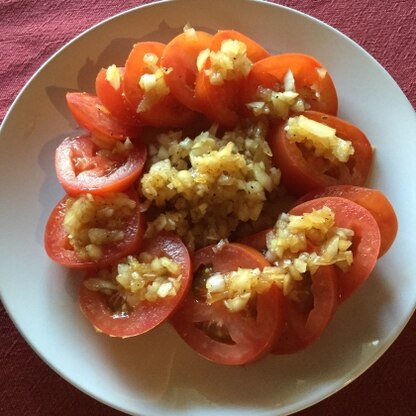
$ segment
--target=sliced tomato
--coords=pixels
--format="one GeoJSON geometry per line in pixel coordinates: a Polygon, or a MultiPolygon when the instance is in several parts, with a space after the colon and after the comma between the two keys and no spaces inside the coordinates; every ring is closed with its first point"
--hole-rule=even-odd
{"type": "Polygon", "coordinates": [[[124,141],[127,137],[135,138],[139,136],[141,130],[137,125],[133,126],[122,122],[110,114],[109,110],[105,107],[97,96],[83,92],[74,92],[66,94],[67,103],[72,115],[79,125],[90,132],[101,143],[109,143],[109,148],[114,142],[114,140],[120,140],[124,141]]]}
{"type": "Polygon", "coordinates": [[[246,245],[253,248],[262,253],[265,253],[267,250],[266,237],[269,232],[273,230],[274,229],[270,228],[265,230],[264,230],[238,239],[238,243],[246,245]]]}
{"type": "Polygon", "coordinates": [[[198,272],[201,268],[210,267],[213,272],[227,272],[235,270],[239,267],[244,268],[263,268],[269,264],[259,252],[247,246],[234,243],[227,243],[219,251],[213,246],[206,247],[197,251],[192,258],[194,274],[194,288],[170,320],[178,333],[190,347],[202,356],[217,363],[231,365],[239,365],[254,361],[265,355],[270,349],[282,330],[284,321],[283,295],[280,289],[274,286],[268,291],[253,298],[250,307],[238,312],[230,312],[225,306],[223,302],[218,302],[208,305],[198,289],[199,279],[198,272]]]}
{"type": "Polygon", "coordinates": [[[335,313],[338,303],[338,297],[339,293],[337,283],[337,276],[334,266],[321,266],[309,279],[307,275],[304,276],[304,280],[294,289],[302,294],[299,299],[293,300],[289,298],[285,298],[287,319],[282,333],[273,348],[271,352],[275,354],[290,354],[303,349],[310,345],[319,339],[335,313]]]}
{"type": "Polygon", "coordinates": [[[350,185],[334,185],[312,191],[306,194],[297,201],[297,204],[313,199],[329,196],[333,196],[346,198],[360,205],[368,210],[372,214],[376,221],[380,230],[381,238],[381,243],[379,257],[385,254],[394,242],[398,229],[398,221],[393,207],[388,199],[382,191],[374,189],[350,185]]]}
{"type": "Polygon", "coordinates": [[[102,103],[114,117],[129,125],[133,126],[138,124],[137,115],[132,107],[128,103],[124,94],[124,77],[125,67],[117,67],[116,69],[108,68],[103,68],[98,72],[95,85],[96,93],[102,103]],[[108,75],[109,70],[115,73],[115,79],[113,83],[108,75]]]}
{"type": "Polygon", "coordinates": [[[107,192],[121,192],[131,187],[140,175],[146,161],[147,155],[147,151],[146,147],[140,144],[132,144],[130,149],[117,152],[101,149],[87,136],[67,137],[57,148],[55,154],[55,166],[58,179],[67,194],[74,196],[82,193],[103,194],[107,192]]]}
{"type": "MultiPolygon", "coordinates": [[[[205,71],[211,68],[210,57],[205,62],[203,69],[198,74],[196,81],[195,94],[202,107],[204,114],[212,121],[230,129],[234,128],[239,121],[242,108],[242,94],[243,86],[245,82],[245,78],[227,80],[221,85],[213,85],[205,71]]],[[[247,48],[247,57],[253,62],[270,55],[268,52],[253,40],[238,32],[230,30],[216,32],[212,39],[210,47],[211,51],[216,52],[220,50],[222,42],[227,39],[236,40],[246,43],[247,48]]]]}
{"type": "Polygon", "coordinates": [[[198,72],[197,65],[197,59],[200,52],[210,46],[212,35],[203,31],[196,31],[193,33],[185,31],[172,39],[166,46],[161,57],[161,64],[166,68],[172,69],[166,74],[165,78],[173,96],[186,107],[195,111],[201,111],[201,107],[195,95],[195,89],[196,77],[198,72]]]}
{"type": "Polygon", "coordinates": [[[356,126],[340,118],[313,111],[305,111],[303,116],[334,128],[338,137],[351,141],[355,151],[347,163],[335,162],[320,157],[316,157],[305,150],[296,143],[292,143],[287,139],[285,128],[287,123],[280,123],[272,132],[269,138],[269,143],[272,149],[274,161],[281,171],[282,175],[282,183],[292,192],[298,196],[317,188],[340,184],[350,184],[360,186],[364,185],[368,177],[373,159],[373,153],[372,146],[363,132],[356,126]]]}
{"type": "Polygon", "coordinates": [[[299,215],[319,209],[325,206],[331,209],[335,214],[335,226],[350,229],[354,232],[351,249],[353,253],[353,263],[345,273],[337,268],[337,273],[340,296],[340,302],[344,301],[348,298],[367,280],[374,268],[380,251],[381,239],[380,231],[377,222],[368,210],[349,199],[331,196],[314,199],[300,204],[295,207],[289,212],[290,214],[299,215]]]}
{"type": "Polygon", "coordinates": [[[287,53],[270,56],[255,63],[252,68],[245,84],[245,90],[244,95],[246,103],[258,101],[257,92],[259,87],[269,88],[278,92],[283,90],[284,79],[289,70],[292,72],[295,82],[295,90],[311,109],[325,113],[336,115],[338,108],[338,101],[336,89],[329,73],[323,68],[322,64],[313,57],[308,55],[295,53],[287,53]]]}
{"type": "Polygon", "coordinates": [[[183,105],[170,93],[160,98],[147,109],[140,111],[139,107],[146,95],[145,91],[140,87],[139,82],[142,76],[152,72],[144,62],[144,58],[146,54],[153,54],[160,60],[166,45],[158,42],[140,42],[135,44],[127,59],[125,66],[124,81],[124,93],[127,100],[131,107],[136,111],[138,119],[145,125],[155,127],[180,128],[185,126],[192,122],[195,117],[195,113],[183,105]]]}
{"type": "MultiPolygon", "coordinates": [[[[108,297],[103,293],[89,289],[83,283],[80,288],[79,298],[81,309],[85,315],[97,330],[113,337],[120,337],[124,338],[139,335],[149,331],[167,320],[180,303],[189,290],[192,276],[190,258],[187,248],[176,234],[163,232],[151,239],[143,241],[142,251],[157,257],[167,257],[181,266],[181,283],[176,296],[167,296],[155,301],[143,301],[126,313],[121,314],[116,312],[110,305],[108,297]]],[[[96,277],[93,273],[85,278],[96,277]]]]}
{"type": "Polygon", "coordinates": [[[131,189],[125,192],[128,196],[136,202],[136,208],[134,214],[125,224],[123,229],[124,237],[122,240],[101,246],[103,253],[100,259],[95,260],[80,258],[70,244],[68,239],[68,235],[63,226],[63,223],[66,211],[68,196],[63,197],[52,211],[45,227],[44,242],[45,249],[49,257],[54,261],[68,268],[81,269],[95,269],[109,266],[121,258],[138,250],[142,241],[146,225],[144,215],[139,208],[139,202],[136,190],[131,189]]]}

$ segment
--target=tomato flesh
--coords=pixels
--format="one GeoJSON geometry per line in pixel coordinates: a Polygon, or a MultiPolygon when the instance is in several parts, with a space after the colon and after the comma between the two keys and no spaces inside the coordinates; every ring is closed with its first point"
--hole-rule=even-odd
{"type": "Polygon", "coordinates": [[[398,230],[398,221],[393,207],[383,192],[379,190],[351,185],[334,185],[312,191],[306,194],[297,201],[297,204],[313,199],[322,197],[331,196],[343,197],[357,203],[368,210],[372,214],[378,225],[381,236],[381,243],[379,257],[383,256],[392,245],[396,237],[398,230]]]}
{"type": "Polygon", "coordinates": [[[97,96],[105,107],[106,107],[113,116],[128,125],[136,125],[138,122],[136,114],[132,107],[130,106],[125,97],[124,92],[124,77],[125,67],[118,67],[120,85],[117,89],[111,84],[107,78],[107,74],[108,68],[102,68],[97,75],[95,87],[97,96]]]}
{"type": "Polygon", "coordinates": [[[338,303],[338,291],[336,271],[334,266],[321,266],[311,277],[311,284],[309,288],[307,283],[301,282],[302,290],[310,290],[309,300],[301,301],[296,301],[285,298],[287,318],[285,326],[281,335],[272,349],[272,353],[277,354],[289,354],[294,353],[305,348],[318,340],[331,320],[336,310],[338,303]],[[313,303],[311,307],[308,306],[308,301],[313,303]]]}
{"type": "Polygon", "coordinates": [[[338,282],[340,293],[340,301],[342,302],[349,298],[367,279],[370,275],[375,266],[380,249],[381,239],[380,231],[376,221],[369,211],[361,206],[352,201],[345,198],[335,197],[323,197],[301,203],[293,208],[289,213],[295,215],[300,215],[321,208],[325,206],[331,209],[335,214],[335,226],[350,229],[354,232],[351,249],[353,253],[353,262],[346,272],[337,269],[338,282]]]}
{"type": "Polygon", "coordinates": [[[373,151],[370,143],[364,133],[355,126],[342,119],[322,113],[311,111],[307,111],[302,114],[306,117],[334,128],[338,137],[351,141],[355,151],[347,163],[326,161],[322,168],[323,158],[307,157],[302,150],[296,143],[292,143],[287,139],[285,128],[287,123],[280,123],[271,133],[269,140],[275,163],[280,169],[282,173],[282,181],[289,191],[299,196],[314,189],[337,184],[350,184],[360,186],[364,185],[369,175],[373,157],[373,151]]]}
{"type": "Polygon", "coordinates": [[[147,149],[142,145],[136,144],[130,149],[124,153],[118,154],[113,152],[101,153],[103,149],[98,148],[89,136],[70,137],[64,140],[58,147],[55,154],[55,164],[58,180],[69,195],[74,196],[79,194],[88,192],[94,194],[101,195],[107,192],[121,192],[131,187],[140,175],[146,161],[147,155],[147,149]]]}
{"type": "Polygon", "coordinates": [[[74,118],[80,126],[86,129],[95,137],[104,143],[108,142],[113,143],[115,139],[123,141],[128,137],[134,138],[139,136],[140,132],[140,128],[136,126],[127,125],[111,115],[102,103],[97,96],[83,92],[80,93],[75,92],[65,94],[68,106],[74,118]]]}
{"type": "MultiPolygon", "coordinates": [[[[233,365],[239,365],[254,361],[265,355],[269,351],[282,330],[284,320],[283,295],[279,287],[273,286],[270,290],[255,297],[254,312],[245,310],[238,312],[230,312],[222,302],[216,302],[211,305],[206,304],[198,295],[191,291],[177,312],[172,316],[171,321],[177,332],[191,348],[205,358],[220,364],[233,365]]],[[[235,243],[228,243],[216,252],[210,246],[197,251],[192,258],[194,273],[202,266],[210,265],[214,272],[227,272],[235,270],[239,267],[248,268],[262,268],[269,264],[260,253],[249,247],[235,243]]]]}
{"type": "Polygon", "coordinates": [[[201,107],[199,102],[195,95],[195,84],[198,71],[196,62],[200,52],[210,46],[212,35],[202,31],[195,31],[194,36],[186,32],[180,34],[171,40],[165,47],[161,59],[161,64],[165,67],[172,70],[166,74],[165,78],[173,96],[187,108],[196,111],[201,111],[201,107]]]}
{"type": "MultiPolygon", "coordinates": [[[[89,290],[83,283],[80,288],[79,297],[81,309],[88,319],[97,330],[111,336],[125,338],[139,335],[149,331],[167,320],[180,303],[189,290],[192,275],[190,258],[187,248],[176,234],[163,232],[151,239],[143,241],[142,251],[157,257],[167,257],[180,265],[182,278],[178,293],[174,296],[168,296],[155,301],[142,301],[125,315],[116,314],[108,304],[105,295],[97,291],[89,290]]],[[[89,274],[86,279],[95,276],[89,274]]]]}
{"type": "Polygon", "coordinates": [[[196,115],[193,111],[181,104],[170,92],[159,99],[148,108],[138,112],[139,107],[146,94],[139,85],[140,80],[143,75],[152,73],[143,60],[146,54],[153,54],[160,60],[166,45],[158,42],[140,42],[135,44],[126,61],[124,77],[124,94],[129,104],[136,112],[138,118],[143,125],[156,127],[177,128],[181,128],[192,122],[196,115]]]}
{"type": "Polygon", "coordinates": [[[45,228],[44,241],[45,250],[49,257],[54,261],[66,267],[76,269],[96,269],[109,266],[121,258],[135,252],[139,249],[144,233],[146,225],[144,214],[140,212],[138,196],[136,191],[131,189],[125,192],[130,198],[136,201],[136,208],[134,214],[125,225],[123,230],[124,234],[124,238],[120,241],[104,245],[102,248],[103,254],[99,260],[84,259],[79,257],[68,241],[68,235],[63,226],[68,196],[63,197],[55,207],[51,213],[45,228]]]}
{"type": "Polygon", "coordinates": [[[319,72],[323,65],[310,55],[291,53],[286,54],[280,54],[271,56],[254,63],[247,80],[244,93],[246,102],[258,101],[257,91],[260,86],[274,90],[280,91],[284,83],[284,78],[290,69],[294,77],[296,90],[299,94],[310,107],[313,110],[329,114],[336,115],[338,108],[338,102],[337,93],[333,82],[328,72],[321,76],[319,72]]]}

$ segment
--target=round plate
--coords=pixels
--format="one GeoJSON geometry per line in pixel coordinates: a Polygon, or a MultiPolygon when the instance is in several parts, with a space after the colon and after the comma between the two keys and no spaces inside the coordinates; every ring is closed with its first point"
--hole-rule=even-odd
{"type": "Polygon", "coordinates": [[[15,101],[2,125],[0,145],[0,184],[1,196],[0,219],[2,257],[0,267],[2,299],[16,325],[35,351],[57,372],[84,392],[109,405],[133,415],[255,415],[285,415],[305,408],[337,391],[362,373],[382,355],[400,333],[415,309],[416,299],[416,282],[411,259],[416,251],[414,238],[416,193],[405,192],[403,178],[416,177],[416,142],[413,137],[416,127],[413,109],[395,82],[375,60],[348,38],[330,27],[308,16],[274,4],[244,0],[180,0],[152,4],[121,14],[89,30],[62,49],[37,72],[15,101]],[[325,65],[332,75],[339,94],[340,116],[362,127],[376,148],[376,160],[369,185],[383,190],[390,199],[398,214],[400,229],[395,245],[379,262],[367,284],[349,301],[340,307],[333,321],[320,341],[305,351],[289,357],[270,356],[254,364],[238,368],[216,365],[201,358],[187,347],[167,324],[148,334],[129,340],[112,339],[96,333],[80,313],[77,302],[77,292],[80,276],[51,262],[43,251],[43,229],[50,211],[63,194],[54,174],[54,150],[64,137],[75,134],[76,126],[66,106],[65,93],[70,90],[92,91],[97,70],[113,63],[122,65],[134,42],[146,40],[169,41],[188,22],[200,29],[209,31],[232,28],[244,32],[273,52],[301,52],[313,55],[325,65]]]}

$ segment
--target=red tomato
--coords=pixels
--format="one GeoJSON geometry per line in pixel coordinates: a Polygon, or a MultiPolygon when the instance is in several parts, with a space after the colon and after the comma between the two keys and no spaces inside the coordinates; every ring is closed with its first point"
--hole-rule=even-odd
{"type": "Polygon", "coordinates": [[[135,144],[133,148],[122,153],[116,153],[109,151],[104,151],[96,146],[88,136],[82,137],[70,137],[65,139],[58,147],[55,154],[55,165],[58,179],[68,195],[74,196],[82,193],[103,194],[107,192],[120,192],[125,190],[132,186],[141,173],[147,158],[147,148],[139,144],[135,144]]]}
{"type": "Polygon", "coordinates": [[[283,331],[272,350],[273,354],[290,354],[296,352],[305,348],[318,340],[329,323],[335,312],[338,304],[338,295],[337,276],[334,266],[321,266],[311,277],[310,281],[305,277],[296,289],[302,291],[306,296],[301,300],[297,301],[286,298],[286,306],[287,320],[283,331]]]}
{"type": "Polygon", "coordinates": [[[329,196],[334,196],[346,198],[360,205],[368,210],[374,217],[379,227],[381,236],[381,244],[379,258],[386,253],[394,241],[398,230],[398,221],[393,207],[385,195],[379,190],[349,185],[334,185],[312,191],[306,194],[297,201],[298,204],[312,199],[329,196]]]}
{"type": "Polygon", "coordinates": [[[296,206],[289,212],[290,214],[299,215],[319,209],[325,206],[331,209],[335,214],[335,225],[338,227],[348,228],[354,231],[351,249],[353,253],[353,263],[346,272],[337,269],[337,274],[340,293],[340,301],[344,301],[349,297],[365,282],[373,270],[377,260],[380,249],[381,240],[380,231],[376,221],[369,211],[361,206],[350,200],[338,197],[323,197],[308,201],[296,206]]]}
{"type": "Polygon", "coordinates": [[[253,248],[262,253],[265,253],[267,250],[266,241],[266,237],[269,232],[273,230],[274,229],[271,228],[264,230],[238,239],[238,243],[246,245],[253,248]]]}
{"type": "Polygon", "coordinates": [[[151,53],[160,59],[165,48],[164,44],[156,42],[142,42],[135,44],[127,59],[125,66],[124,83],[124,90],[125,96],[132,108],[136,109],[137,116],[144,125],[156,127],[180,128],[192,122],[195,116],[195,113],[178,102],[170,92],[161,98],[148,109],[144,111],[137,112],[138,107],[145,97],[145,93],[140,87],[139,82],[143,74],[152,73],[143,60],[146,54],[151,53]]]}
{"type": "Polygon", "coordinates": [[[202,31],[196,31],[194,36],[187,32],[181,33],[170,41],[166,46],[161,57],[161,64],[166,68],[172,69],[166,76],[166,81],[174,97],[186,107],[195,111],[201,111],[201,107],[195,95],[195,87],[196,77],[198,72],[196,63],[199,53],[210,46],[212,35],[202,31]]]}
{"type": "Polygon", "coordinates": [[[102,103],[97,96],[83,92],[79,93],[66,93],[66,98],[68,106],[74,118],[80,126],[88,130],[91,134],[102,142],[111,144],[116,140],[124,140],[128,137],[134,138],[138,136],[140,131],[139,126],[129,126],[112,116],[108,110],[102,103]]]}
{"type": "Polygon", "coordinates": [[[257,90],[259,86],[272,89],[277,91],[281,91],[285,76],[290,69],[295,80],[295,86],[296,90],[306,103],[310,105],[311,109],[325,113],[336,115],[338,108],[338,100],[336,90],[333,82],[328,72],[323,73],[318,72],[323,68],[321,63],[311,56],[297,53],[288,53],[284,54],[274,55],[256,62],[252,68],[245,85],[245,98],[246,102],[258,101],[257,94],[257,90]]]}
{"type": "Polygon", "coordinates": [[[315,157],[306,153],[298,144],[289,142],[285,130],[286,123],[281,123],[277,126],[269,137],[269,141],[273,154],[274,161],[281,171],[282,175],[282,183],[292,192],[298,196],[315,189],[338,184],[351,184],[361,186],[366,182],[372,164],[373,152],[371,145],[364,133],[355,126],[342,119],[322,113],[307,110],[303,115],[306,117],[334,128],[338,137],[351,141],[355,151],[347,163],[331,162],[321,157],[315,157]]]}
{"type": "MultiPolygon", "coordinates": [[[[210,68],[210,59],[208,58],[203,68],[199,73],[196,80],[195,94],[202,106],[204,114],[212,121],[217,123],[226,128],[233,129],[240,119],[240,114],[242,106],[242,98],[241,93],[243,89],[244,79],[227,80],[221,85],[215,85],[211,84],[209,77],[205,74],[205,70],[210,68]]],[[[254,41],[239,32],[228,30],[218,32],[213,36],[210,49],[215,52],[220,50],[222,42],[227,39],[239,40],[245,43],[247,47],[247,56],[253,62],[263,58],[270,54],[254,41]]]]}
{"type": "MultiPolygon", "coordinates": [[[[162,323],[173,313],[189,290],[192,275],[190,258],[187,248],[176,234],[170,233],[162,233],[149,240],[144,240],[142,250],[158,257],[167,257],[180,265],[182,278],[181,285],[176,296],[168,296],[155,301],[142,301],[128,313],[123,315],[117,314],[109,307],[107,297],[102,293],[88,289],[83,283],[80,288],[79,298],[81,309],[87,318],[97,330],[111,336],[124,338],[139,335],[149,331],[162,323]]],[[[90,275],[87,279],[94,276],[90,275]]]]}
{"type": "MultiPolygon", "coordinates": [[[[254,361],[267,353],[281,332],[284,320],[283,297],[281,290],[274,285],[270,290],[252,299],[254,303],[244,310],[239,312],[230,312],[221,301],[208,305],[202,297],[198,295],[197,290],[191,291],[178,310],[172,317],[171,321],[176,330],[189,346],[202,356],[217,363],[231,365],[239,365],[254,361]]],[[[235,270],[239,267],[246,268],[262,268],[269,264],[261,254],[252,248],[237,243],[228,243],[219,251],[215,252],[212,246],[206,247],[197,251],[192,258],[194,274],[203,266],[212,266],[213,272],[227,272],[235,270]]],[[[194,275],[194,284],[198,284],[198,275],[194,275]]]]}
{"type": "Polygon", "coordinates": [[[137,115],[134,110],[127,101],[124,94],[124,77],[125,67],[119,67],[118,69],[120,77],[120,86],[116,89],[107,79],[107,74],[108,68],[102,68],[97,75],[95,87],[97,96],[105,107],[106,107],[113,116],[130,125],[134,125],[138,124],[137,115]]]}
{"type": "Polygon", "coordinates": [[[136,209],[134,214],[125,225],[123,230],[124,234],[123,240],[102,246],[103,254],[101,258],[96,261],[88,259],[83,259],[78,256],[68,241],[68,235],[63,226],[63,222],[65,215],[68,196],[65,196],[56,206],[51,213],[45,228],[44,243],[46,252],[52,260],[68,268],[81,269],[95,269],[109,266],[121,258],[138,250],[141,244],[146,225],[145,222],[144,214],[140,212],[137,192],[131,189],[125,192],[130,198],[136,200],[136,209]]]}

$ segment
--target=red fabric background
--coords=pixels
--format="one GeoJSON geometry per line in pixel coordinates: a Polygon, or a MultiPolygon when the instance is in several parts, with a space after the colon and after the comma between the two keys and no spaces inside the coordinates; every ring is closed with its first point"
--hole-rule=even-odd
{"type": "MultiPolygon", "coordinates": [[[[0,20],[2,28],[1,44],[0,95],[0,116],[2,120],[17,94],[41,64],[72,38],[94,24],[114,14],[141,4],[151,3],[151,0],[129,0],[122,2],[118,0],[81,0],[77,1],[61,0],[54,2],[47,0],[0,0],[0,20]]],[[[393,0],[389,2],[378,0],[313,0],[305,1],[286,0],[274,2],[303,11],[335,27],[354,40],[374,56],[390,72],[415,108],[416,102],[415,80],[416,68],[416,6],[413,0],[393,0]]],[[[43,363],[24,341],[0,304],[0,415],[11,416],[59,415],[64,416],[83,415],[117,416],[123,414],[105,406],[80,392],[62,379],[43,363]]],[[[416,317],[414,316],[394,344],[380,360],[354,382],[333,396],[297,415],[301,416],[350,415],[408,416],[416,414],[416,317]]]]}

